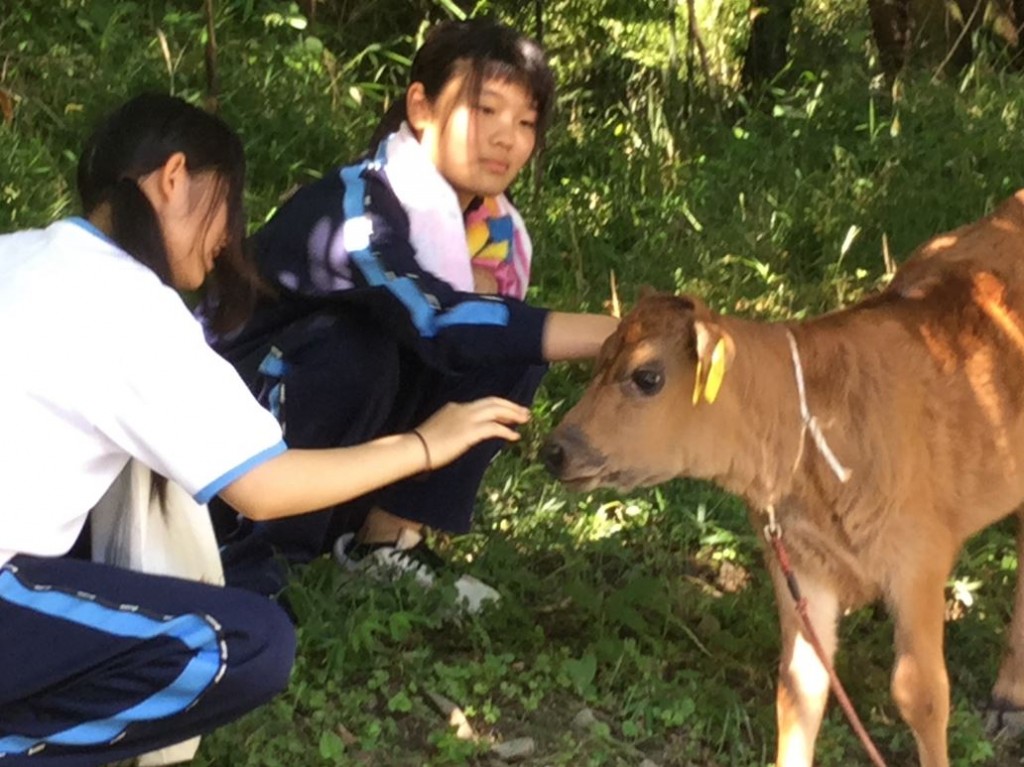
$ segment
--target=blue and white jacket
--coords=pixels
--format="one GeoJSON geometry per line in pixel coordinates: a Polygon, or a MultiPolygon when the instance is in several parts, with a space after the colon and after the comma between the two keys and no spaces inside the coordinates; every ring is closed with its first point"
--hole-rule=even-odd
{"type": "MultiPolygon", "coordinates": [[[[388,143],[403,137],[392,133],[374,157],[340,169],[298,190],[253,238],[260,274],[279,293],[275,299],[262,302],[244,329],[226,338],[211,338],[212,345],[237,366],[248,382],[278,334],[308,316],[326,312],[338,302],[359,307],[392,331],[399,342],[412,349],[429,366],[448,371],[505,363],[543,363],[541,340],[547,311],[512,298],[479,294],[460,289],[423,266],[410,235],[410,217],[390,178],[388,143]]],[[[454,193],[429,162],[405,152],[399,162],[419,162],[423,187],[411,190],[408,196],[435,197],[438,227],[450,226],[454,215],[464,248],[464,223],[454,193]]],[[[407,166],[401,172],[408,179],[407,166]]]]}

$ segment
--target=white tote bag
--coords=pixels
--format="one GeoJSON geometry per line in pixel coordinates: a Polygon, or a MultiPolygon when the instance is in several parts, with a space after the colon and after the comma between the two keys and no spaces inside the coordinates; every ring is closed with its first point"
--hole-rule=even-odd
{"type": "MultiPolygon", "coordinates": [[[[180,577],[223,586],[224,574],[207,507],[196,502],[183,488],[168,480],[163,497],[154,490],[153,472],[137,460],[131,460],[90,514],[93,560],[145,573],[180,577]]],[[[140,756],[137,763],[141,767],[156,767],[190,761],[198,749],[200,737],[195,738],[140,756]]]]}

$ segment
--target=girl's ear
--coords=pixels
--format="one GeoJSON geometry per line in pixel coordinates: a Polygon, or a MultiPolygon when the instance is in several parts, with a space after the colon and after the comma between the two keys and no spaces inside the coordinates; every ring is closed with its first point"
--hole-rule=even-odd
{"type": "Polygon", "coordinates": [[[189,181],[186,157],[183,152],[175,152],[169,156],[163,165],[138,180],[139,185],[157,211],[162,209],[169,204],[178,200],[187,192],[189,181]]]}
{"type": "Polygon", "coordinates": [[[427,121],[429,121],[433,114],[432,104],[428,98],[423,84],[419,82],[413,82],[406,91],[406,108],[407,120],[418,138],[421,134],[427,121]]]}

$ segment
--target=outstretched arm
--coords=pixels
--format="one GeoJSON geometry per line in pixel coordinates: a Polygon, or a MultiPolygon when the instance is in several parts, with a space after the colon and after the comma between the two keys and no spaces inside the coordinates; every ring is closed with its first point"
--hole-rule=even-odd
{"type": "Polygon", "coordinates": [[[520,435],[510,426],[528,421],[529,410],[497,396],[468,403],[447,405],[417,428],[422,440],[413,432],[383,437],[357,446],[315,450],[291,449],[257,466],[227,486],[219,495],[247,518],[262,520],[291,516],[339,504],[414,474],[446,465],[479,442],[493,438],[517,441],[520,435]]]}
{"type": "Polygon", "coordinates": [[[619,324],[619,320],[611,316],[595,314],[579,314],[559,312],[549,312],[543,330],[542,344],[544,359],[553,362],[596,357],[606,338],[611,335],[619,324]]]}

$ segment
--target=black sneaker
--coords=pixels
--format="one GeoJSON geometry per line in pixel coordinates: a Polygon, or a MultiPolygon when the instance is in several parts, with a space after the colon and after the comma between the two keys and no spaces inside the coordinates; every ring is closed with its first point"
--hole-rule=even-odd
{"type": "MultiPolygon", "coordinates": [[[[444,560],[428,547],[422,535],[405,527],[394,544],[366,544],[357,542],[353,533],[342,535],[336,540],[333,550],[336,561],[345,569],[352,572],[360,572],[382,580],[394,579],[409,574],[423,587],[429,588],[436,584],[437,573],[446,567],[444,560]]],[[[459,602],[468,613],[478,613],[486,602],[496,603],[501,597],[495,589],[470,575],[461,575],[455,582],[459,602]]]]}

